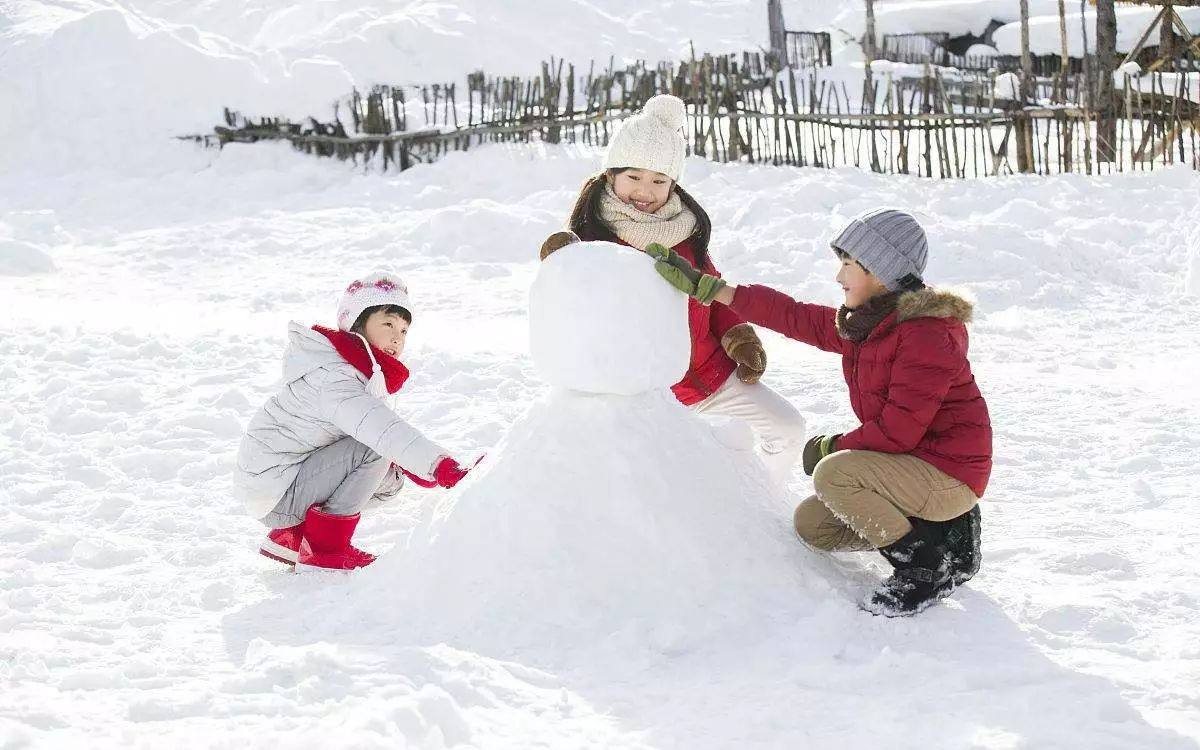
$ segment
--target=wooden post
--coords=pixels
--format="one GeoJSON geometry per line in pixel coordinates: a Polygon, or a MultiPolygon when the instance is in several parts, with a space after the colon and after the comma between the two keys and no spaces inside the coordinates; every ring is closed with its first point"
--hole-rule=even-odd
{"type": "Polygon", "coordinates": [[[1175,57],[1174,29],[1175,13],[1172,0],[1166,0],[1163,7],[1160,35],[1159,59],[1172,63],[1174,63],[1175,57]]]}
{"type": "Polygon", "coordinates": [[[768,8],[769,42],[771,52],[786,65],[791,65],[793,61],[787,60],[786,36],[782,4],[782,0],[768,0],[767,4],[768,8]]]}
{"type": "Polygon", "coordinates": [[[1117,30],[1114,0],[1096,0],[1096,49],[1097,53],[1096,76],[1096,102],[1094,108],[1098,115],[1097,126],[1097,160],[1103,162],[1110,162],[1114,159],[1115,130],[1116,122],[1112,105],[1113,99],[1113,77],[1116,61],[1116,42],[1117,30]]]}
{"type": "Polygon", "coordinates": [[[1028,0],[1020,0],[1019,6],[1020,20],[1021,65],[1022,77],[1021,96],[1023,103],[1029,100],[1033,91],[1033,79],[1032,60],[1030,50],[1029,25],[1029,9],[1028,0]]]}
{"type": "Polygon", "coordinates": [[[1065,16],[1065,0],[1058,0],[1058,7],[1060,27],[1060,44],[1061,48],[1060,67],[1058,82],[1058,102],[1067,103],[1067,80],[1070,69],[1070,59],[1067,30],[1065,16]]]}

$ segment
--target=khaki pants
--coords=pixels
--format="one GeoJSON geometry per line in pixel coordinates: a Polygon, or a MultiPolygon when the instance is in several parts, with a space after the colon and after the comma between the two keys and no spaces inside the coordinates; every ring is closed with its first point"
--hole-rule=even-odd
{"type": "Polygon", "coordinates": [[[816,494],[803,501],[794,513],[795,528],[800,537],[811,546],[825,550],[843,549],[864,550],[890,545],[905,536],[913,528],[907,518],[915,517],[931,521],[946,521],[968,512],[979,500],[968,486],[924,461],[911,455],[848,450],[832,454],[817,464],[813,477],[816,494]]]}

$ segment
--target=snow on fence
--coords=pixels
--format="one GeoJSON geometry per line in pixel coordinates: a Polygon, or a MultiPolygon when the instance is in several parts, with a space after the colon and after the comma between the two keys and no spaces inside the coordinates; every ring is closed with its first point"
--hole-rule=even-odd
{"type": "Polygon", "coordinates": [[[557,60],[544,64],[538,77],[487,78],[482,72],[470,75],[464,90],[454,84],[410,87],[379,86],[364,94],[357,91],[336,103],[332,120],[297,123],[268,118],[255,121],[227,110],[226,123],[209,136],[191,136],[212,145],[284,138],[306,153],[352,160],[383,169],[402,169],[486,142],[538,141],[606,146],[616,122],[638,110],[653,94],[672,93],[684,99],[688,113],[688,153],[717,161],[834,168],[852,166],[882,172],[945,178],[1013,174],[1102,173],[1152,169],[1181,162],[1200,170],[1200,104],[1187,99],[1200,74],[1128,78],[1107,103],[1087,101],[1081,77],[1035,82],[1029,103],[1017,101],[1021,87],[1016,75],[875,62],[871,79],[851,89],[827,70],[783,68],[769,52],[706,57],[678,63],[581,70],[557,60]]]}

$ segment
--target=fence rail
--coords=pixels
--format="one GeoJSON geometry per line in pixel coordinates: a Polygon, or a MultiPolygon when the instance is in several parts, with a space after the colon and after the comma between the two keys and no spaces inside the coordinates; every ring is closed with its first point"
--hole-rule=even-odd
{"type": "Polygon", "coordinates": [[[1200,170],[1200,105],[1191,100],[1200,89],[1200,74],[1150,77],[1139,91],[1129,77],[1108,102],[1087,101],[1080,76],[1038,81],[1035,98],[1028,105],[1003,98],[994,72],[946,72],[928,65],[920,78],[878,74],[860,87],[826,75],[824,68],[784,68],[768,53],[745,53],[741,55],[705,56],[677,63],[579,69],[558,59],[544,63],[539,76],[527,78],[489,78],[480,72],[469,76],[464,89],[452,84],[409,87],[380,86],[364,93],[354,92],[335,103],[332,120],[297,123],[268,118],[255,120],[227,111],[224,125],[197,139],[214,145],[284,138],[306,153],[347,159],[384,169],[403,169],[484,143],[537,141],[605,146],[617,121],[639,110],[648,98],[659,93],[674,93],[686,102],[688,153],[714,160],[781,165],[866,168],[878,172],[946,178],[1013,174],[1100,173],[1153,169],[1182,162],[1200,170]],[[1038,101],[1085,102],[1048,106],[1038,101]]]}

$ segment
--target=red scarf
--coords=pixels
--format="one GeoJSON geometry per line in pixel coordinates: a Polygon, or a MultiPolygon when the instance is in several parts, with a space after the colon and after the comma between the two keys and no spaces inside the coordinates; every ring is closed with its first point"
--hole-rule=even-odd
{"type": "MultiPolygon", "coordinates": [[[[318,325],[313,325],[312,329],[324,335],[344,359],[369,379],[373,373],[370,358],[364,345],[364,341],[355,334],[318,325]]],[[[371,350],[383,373],[388,394],[393,394],[399,391],[409,376],[409,370],[398,360],[375,346],[370,346],[371,350]]]]}

